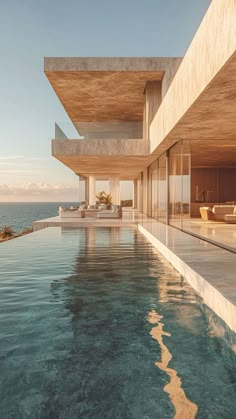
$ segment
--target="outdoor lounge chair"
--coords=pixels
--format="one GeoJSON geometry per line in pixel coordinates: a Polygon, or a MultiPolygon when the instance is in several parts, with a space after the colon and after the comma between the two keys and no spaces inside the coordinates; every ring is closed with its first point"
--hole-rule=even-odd
{"type": "Polygon", "coordinates": [[[97,213],[97,218],[101,219],[102,218],[121,218],[122,216],[122,207],[119,205],[112,205],[111,209],[107,209],[101,210],[97,213]]]}

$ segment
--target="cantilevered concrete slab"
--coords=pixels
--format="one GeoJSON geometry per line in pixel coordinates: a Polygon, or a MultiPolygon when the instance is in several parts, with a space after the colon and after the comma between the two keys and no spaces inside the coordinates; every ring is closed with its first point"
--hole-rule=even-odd
{"type": "Polygon", "coordinates": [[[58,57],[54,58],[45,58],[44,70],[47,77],[68,114],[74,124],[79,122],[130,121],[143,121],[144,98],[144,92],[147,81],[161,81],[164,77],[166,72],[166,84],[170,83],[174,74],[182,59],[180,58],[154,58],[150,57],[142,58],[100,58],[85,58],[87,57],[61,58],[58,57]]]}
{"type": "Polygon", "coordinates": [[[136,179],[141,171],[148,165],[150,157],[149,155],[147,142],[141,139],[127,139],[122,140],[108,139],[94,139],[90,140],[52,140],[52,155],[79,175],[88,176],[92,174],[97,175],[103,175],[115,174],[120,175],[120,179],[136,179]]]}
{"type": "Polygon", "coordinates": [[[151,124],[150,131],[150,151],[159,155],[180,139],[201,139],[219,141],[226,139],[236,140],[236,21],[236,0],[214,0],[211,4],[170,86],[168,91],[159,108],[151,124]]]}

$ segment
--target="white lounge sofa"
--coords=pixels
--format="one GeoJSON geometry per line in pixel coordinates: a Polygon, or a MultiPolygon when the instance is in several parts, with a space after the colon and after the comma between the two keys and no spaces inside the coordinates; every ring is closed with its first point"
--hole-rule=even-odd
{"type": "Polygon", "coordinates": [[[224,220],[228,223],[232,224],[236,224],[236,207],[235,205],[233,213],[229,214],[225,214],[224,216],[224,220]]]}
{"type": "Polygon", "coordinates": [[[68,209],[64,207],[59,207],[59,217],[62,218],[84,218],[85,216],[85,211],[81,209],[68,209]]]}
{"type": "Polygon", "coordinates": [[[122,218],[122,207],[119,205],[112,205],[111,209],[107,209],[101,210],[98,212],[97,213],[97,217],[98,219],[109,218],[122,218]]]}
{"type": "Polygon", "coordinates": [[[212,211],[215,217],[215,220],[222,221],[224,221],[224,218],[226,214],[233,214],[234,212],[235,205],[214,205],[212,209],[212,211]]]}
{"type": "Polygon", "coordinates": [[[230,219],[233,220],[235,216],[236,219],[236,206],[234,205],[223,205],[218,204],[220,205],[214,205],[213,208],[207,207],[200,207],[200,213],[203,220],[206,221],[212,220],[217,221],[225,221],[229,222],[230,219]]]}

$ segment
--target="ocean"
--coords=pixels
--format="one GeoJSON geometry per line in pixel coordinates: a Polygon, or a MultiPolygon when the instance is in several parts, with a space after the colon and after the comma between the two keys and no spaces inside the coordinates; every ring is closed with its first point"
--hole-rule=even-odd
{"type": "Polygon", "coordinates": [[[78,205],[78,203],[69,202],[35,202],[31,203],[27,202],[21,203],[7,203],[3,202],[5,203],[0,203],[0,228],[6,225],[11,227],[14,232],[19,232],[28,227],[31,227],[34,220],[35,221],[59,215],[58,214],[58,208],[60,205],[64,205],[68,207],[71,205],[78,205]]]}

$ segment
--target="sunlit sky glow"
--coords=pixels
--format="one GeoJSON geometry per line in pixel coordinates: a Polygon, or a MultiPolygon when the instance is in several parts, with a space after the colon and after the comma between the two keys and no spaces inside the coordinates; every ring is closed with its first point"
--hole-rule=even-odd
{"type": "Polygon", "coordinates": [[[78,177],[66,167],[51,156],[51,140],[54,136],[54,123],[58,121],[70,138],[76,138],[76,132],[63,108],[43,72],[43,56],[180,56],[184,55],[210,3],[210,0],[130,0],[85,0],[70,0],[66,1],[56,0],[10,0],[1,3],[0,24],[0,54],[1,58],[0,97],[0,117],[1,121],[0,148],[0,201],[78,201],[78,177]]]}

